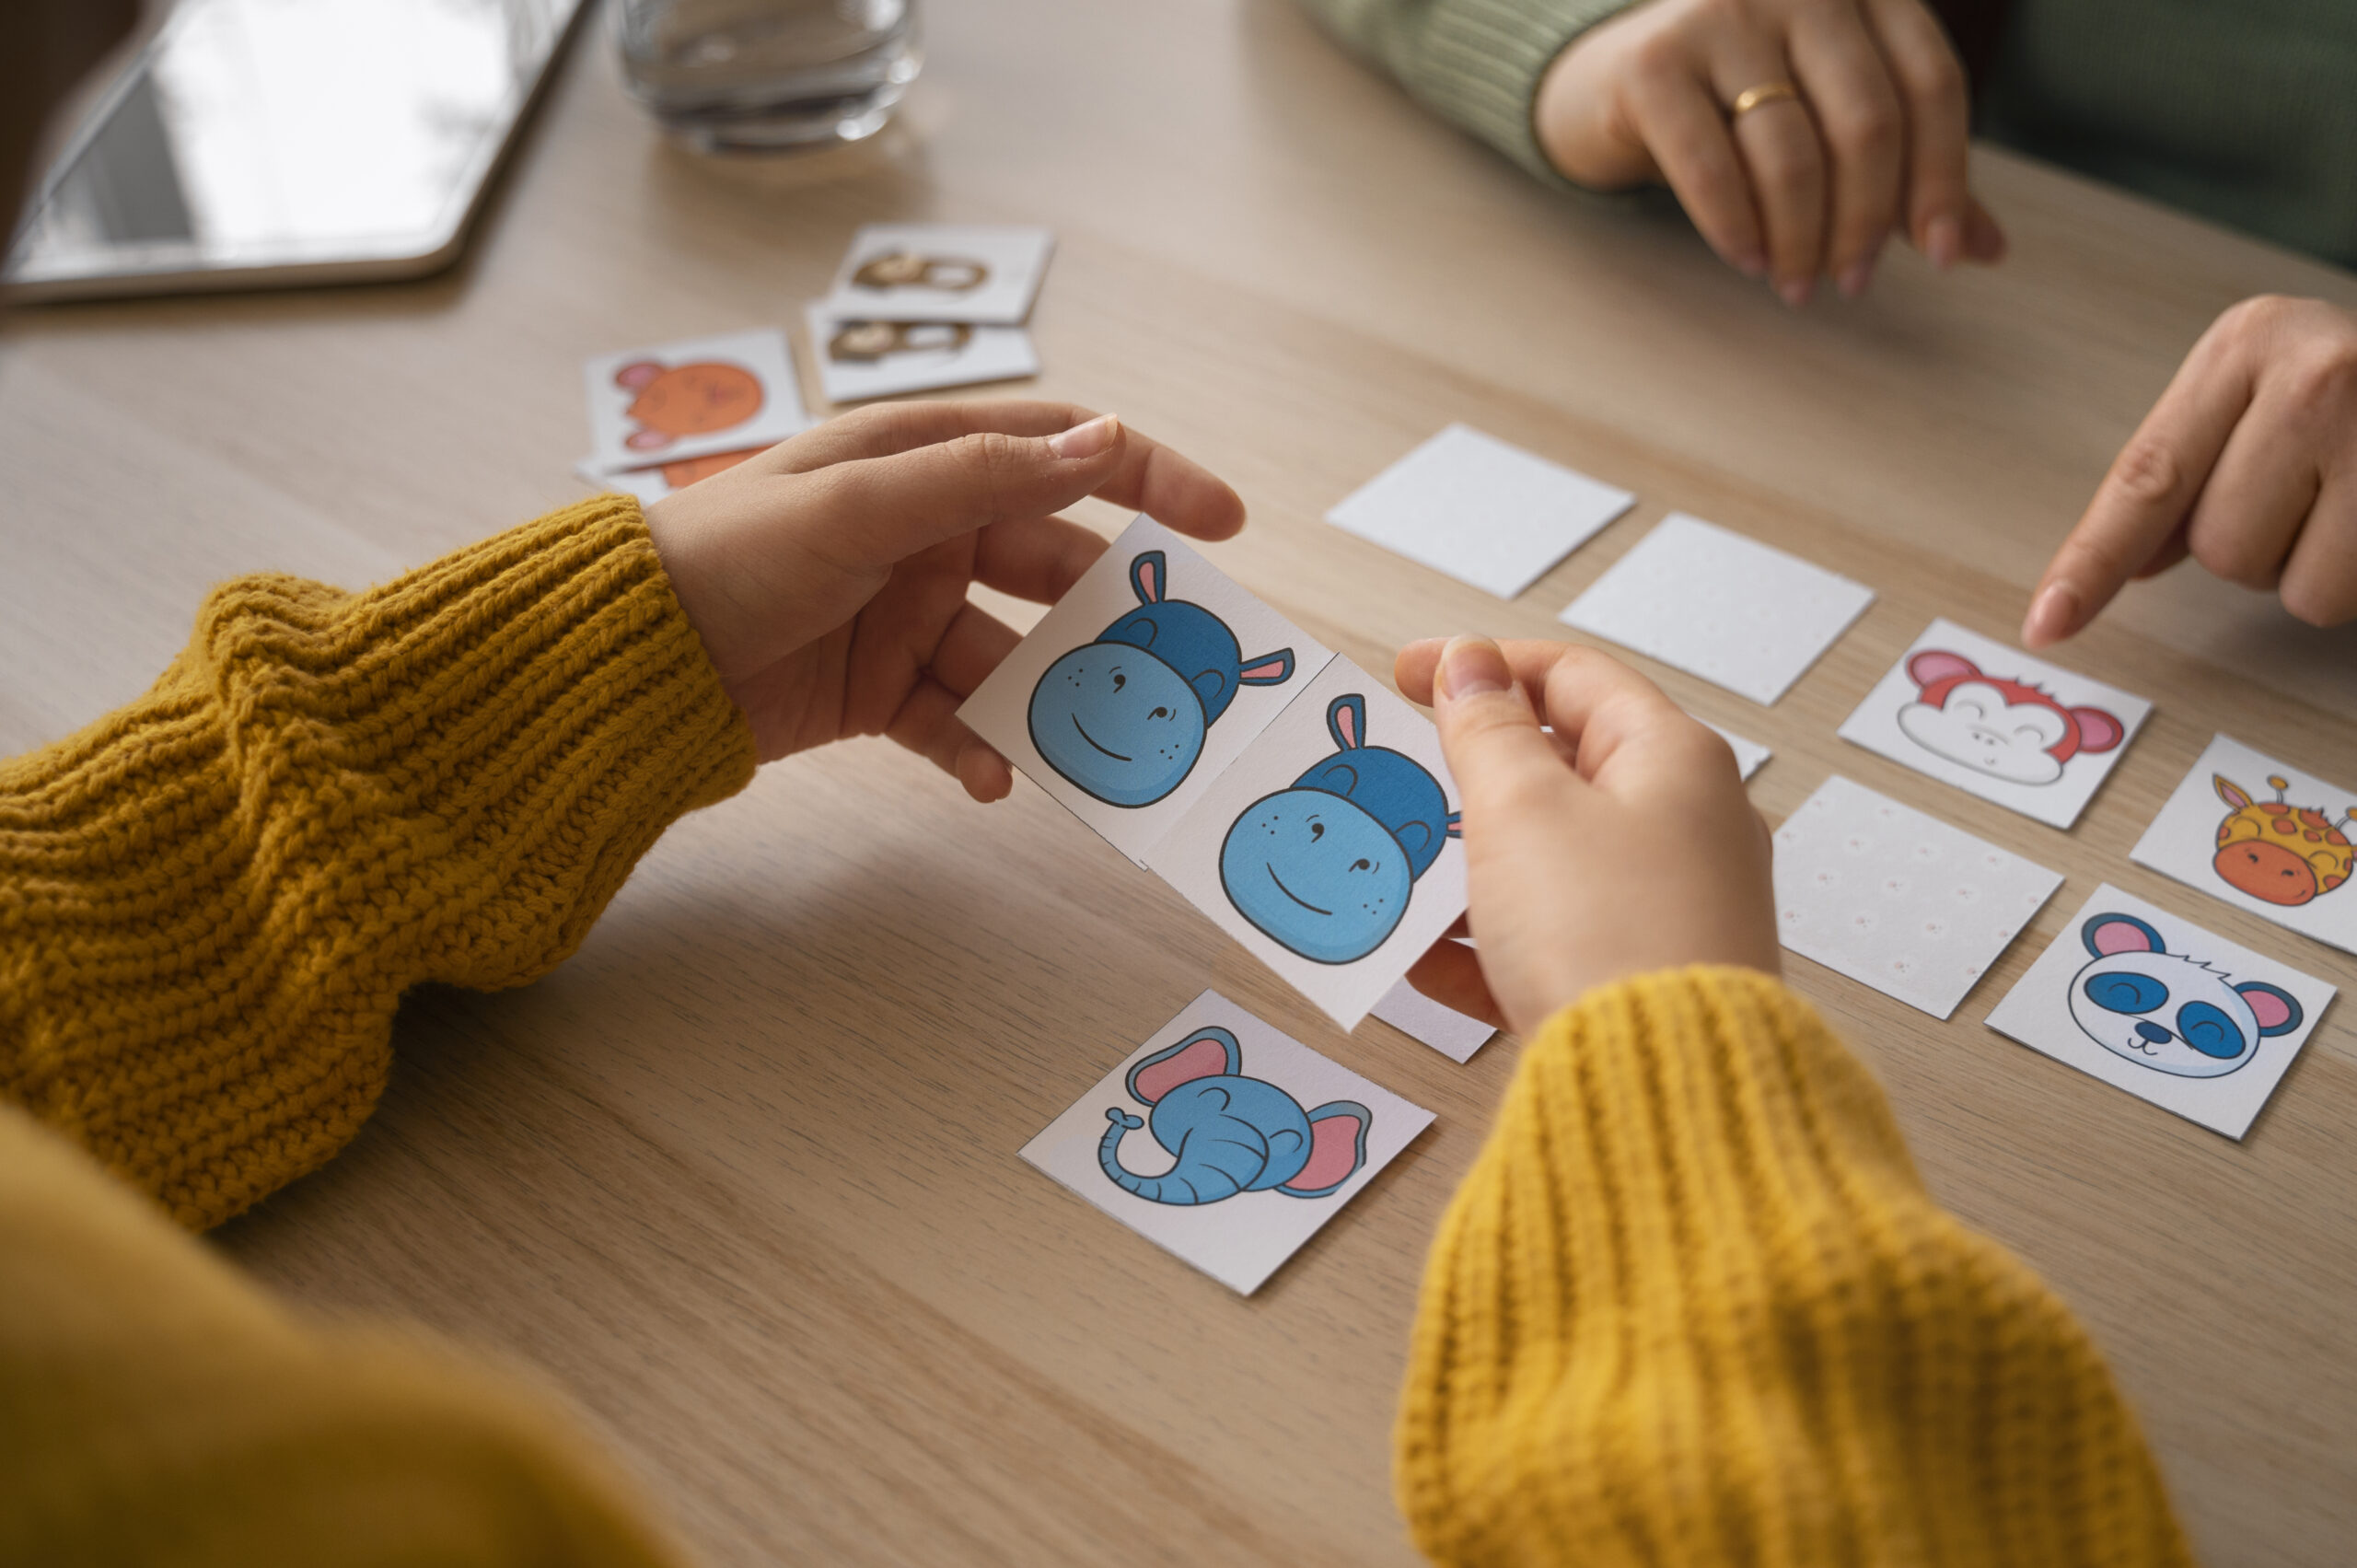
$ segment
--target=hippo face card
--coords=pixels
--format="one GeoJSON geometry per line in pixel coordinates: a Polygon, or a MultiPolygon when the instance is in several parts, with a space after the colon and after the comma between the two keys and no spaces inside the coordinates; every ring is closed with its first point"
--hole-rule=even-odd
{"type": "Polygon", "coordinates": [[[1431,722],[1346,658],[1337,656],[1207,790],[1150,856],[1150,863],[1176,889],[1347,1029],[1358,1023],[1466,910],[1466,882],[1454,787],[1431,722]]]}
{"type": "Polygon", "coordinates": [[[2220,734],[2212,741],[2131,851],[2131,858],[2222,900],[2344,951],[2357,952],[2357,792],[2300,771],[2220,734]]]}
{"type": "Polygon", "coordinates": [[[2248,951],[2107,884],[2100,888],[1986,1019],[1991,1028],[2073,1067],[2232,1138],[2243,1138],[2336,993],[2333,986],[2248,951]]]}
{"type": "Polygon", "coordinates": [[[968,699],[958,716],[1021,771],[1137,864],[1148,865],[1148,853],[1333,655],[1205,561],[1178,535],[1141,515],[968,699]]]}
{"type": "Polygon", "coordinates": [[[838,319],[1014,325],[1027,319],[1054,247],[1048,230],[1027,226],[892,224],[865,226],[857,231],[824,305],[838,319]]]}
{"type": "Polygon", "coordinates": [[[1840,727],[1841,738],[2058,829],[2071,828],[2153,709],[2147,701],[2040,660],[1947,621],[1936,619],[1840,727]]]}
{"type": "Polygon", "coordinates": [[[723,453],[765,448],[803,430],[807,424],[785,335],[780,329],[759,329],[603,355],[586,362],[584,375],[594,447],[583,465],[601,473],[656,467],[723,453]]]}
{"type": "Polygon", "coordinates": [[[1243,1294],[1249,1295],[1434,1120],[1433,1115],[1301,1044],[1208,989],[1022,1148],[1023,1159],[1150,1240],[1243,1294]]]}

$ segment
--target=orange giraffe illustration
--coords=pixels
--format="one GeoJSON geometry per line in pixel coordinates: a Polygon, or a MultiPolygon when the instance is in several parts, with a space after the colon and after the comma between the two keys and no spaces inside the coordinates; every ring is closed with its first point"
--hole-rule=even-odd
{"type": "Polygon", "coordinates": [[[2213,868],[2230,886],[2263,901],[2286,906],[2301,906],[2343,884],[2350,877],[2357,854],[2345,831],[2351,819],[2346,816],[2337,824],[2318,809],[2288,806],[2282,798],[2289,781],[2271,774],[2266,782],[2278,793],[2275,802],[2256,802],[2242,787],[2220,774],[2213,774],[2213,788],[2231,809],[2218,830],[2213,868]]]}
{"type": "Polygon", "coordinates": [[[741,366],[717,361],[702,361],[668,367],[654,361],[636,361],[616,372],[616,385],[636,394],[625,415],[641,426],[624,437],[625,445],[637,451],[656,451],[683,437],[724,431],[751,419],[761,408],[765,398],[760,377],[741,366]]]}

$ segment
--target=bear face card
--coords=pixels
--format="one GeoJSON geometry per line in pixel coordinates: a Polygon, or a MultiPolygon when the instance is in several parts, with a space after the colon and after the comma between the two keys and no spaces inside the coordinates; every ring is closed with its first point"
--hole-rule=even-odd
{"type": "Polygon", "coordinates": [[[1433,1115],[1304,1046],[1208,989],[1025,1146],[1020,1157],[1150,1240],[1242,1294],[1250,1295],[1435,1119],[1433,1115]]]}
{"type": "Polygon", "coordinates": [[[2352,845],[2352,818],[2357,816],[2357,792],[2336,786],[2218,734],[2131,850],[2131,859],[2234,905],[2344,951],[2357,952],[2357,892],[2350,887],[2357,861],[2357,845],[2352,845]]]}
{"type": "Polygon", "coordinates": [[[1772,547],[1682,513],[1672,513],[1558,616],[1562,621],[1725,688],[1763,705],[1772,705],[1873,602],[1874,590],[1772,547]]]}
{"type": "Polygon", "coordinates": [[[977,325],[961,322],[915,322],[847,319],[832,317],[823,304],[812,304],[806,312],[809,344],[818,366],[823,397],[831,404],[855,402],[913,391],[984,383],[1037,375],[1040,366],[1028,331],[1021,327],[977,325]]]}
{"type": "Polygon", "coordinates": [[[1323,668],[1332,654],[1213,566],[1174,532],[1141,515],[967,700],[958,716],[1017,768],[1138,865],[1220,774],[1323,668]]]}
{"type": "Polygon", "coordinates": [[[1916,771],[2059,829],[2071,829],[2152,709],[2145,700],[2051,665],[1945,620],[1935,620],[1839,728],[1840,737],[1916,771]]]}
{"type": "Polygon", "coordinates": [[[2061,876],[1836,774],[1775,830],[1772,873],[1781,941],[1785,947],[1936,1017],[1946,1019],[2062,881],[2061,876]]]}
{"type": "Polygon", "coordinates": [[[2331,1001],[2335,987],[2240,947],[2107,884],[2099,889],[1985,1020],[1991,1028],[2049,1056],[2231,1138],[2243,1138],[2331,1001]]]}
{"type": "Polygon", "coordinates": [[[1015,325],[1027,319],[1054,244],[1049,231],[1037,227],[929,224],[866,225],[857,231],[824,305],[832,317],[851,320],[951,322],[1015,325]]]}
{"type": "Polygon", "coordinates": [[[585,385],[594,445],[584,465],[602,473],[673,464],[716,454],[764,448],[800,432],[810,423],[804,410],[784,331],[761,328],[595,357],[584,366],[585,385]]]}
{"type": "Polygon", "coordinates": [[[1149,865],[1193,904],[1347,1029],[1353,1028],[1466,910],[1465,859],[1458,834],[1455,787],[1431,722],[1350,661],[1337,655],[1206,791],[1149,856],[1149,865]]]}

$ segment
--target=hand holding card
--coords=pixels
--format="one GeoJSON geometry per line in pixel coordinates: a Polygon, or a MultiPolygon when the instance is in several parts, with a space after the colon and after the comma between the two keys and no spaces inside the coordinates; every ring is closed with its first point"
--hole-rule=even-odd
{"type": "Polygon", "coordinates": [[[1201,538],[1225,538],[1241,527],[1244,508],[1234,492],[1208,472],[1108,417],[1052,402],[882,405],[835,420],[649,507],[648,525],[679,598],[766,761],[850,735],[886,734],[957,775],[978,799],[996,799],[1012,787],[1005,762],[954,716],[958,704],[1017,642],[1016,634],[967,600],[972,582],[1038,600],[1060,598],[1104,548],[1097,534],[1051,514],[1087,494],[1153,508],[1178,528],[1201,538]]]}
{"type": "Polygon", "coordinates": [[[1504,1023],[1527,1036],[1591,987],[1638,973],[1696,963],[1733,964],[1775,973],[1779,967],[1766,829],[1751,807],[1727,745],[1636,672],[1598,651],[1559,644],[1462,639],[1415,643],[1400,652],[1395,674],[1410,699],[1435,699],[1441,740],[1460,795],[1470,918],[1480,952],[1449,942],[1431,950],[1411,973],[1418,987],[1456,1010],[1504,1023]],[[1556,735],[1539,730],[1542,712],[1556,735]]]}

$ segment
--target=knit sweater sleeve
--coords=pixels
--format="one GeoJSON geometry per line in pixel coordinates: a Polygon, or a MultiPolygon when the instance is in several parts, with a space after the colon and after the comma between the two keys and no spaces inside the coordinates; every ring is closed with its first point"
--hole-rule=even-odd
{"type": "Polygon", "coordinates": [[[1538,145],[1532,122],[1533,105],[1543,76],[1558,54],[1584,31],[1629,7],[1637,0],[1302,0],[1342,42],[1377,64],[1438,115],[1488,143],[1543,179],[1561,180],[1538,145]]]}
{"type": "Polygon", "coordinates": [[[2188,1551],[2139,1428],[2084,1330],[2024,1265],[1942,1211],[1924,1191],[1878,1088],[1802,1000],[1750,971],[1696,970],[1604,987],[1564,1011],[1527,1045],[1493,1132],[1446,1216],[1426,1272],[1397,1437],[1396,1480],[1415,1539],[1436,1562],[1729,1563],[2178,1564],[2188,1551]]]}
{"type": "Polygon", "coordinates": [[[214,1225],[330,1158],[359,1129],[386,1083],[392,1013],[404,990],[428,980],[487,990],[527,982],[571,953],[641,855],[674,818],[741,788],[755,766],[751,738],[673,595],[634,502],[610,495],[564,509],[362,594],[276,575],[238,579],[210,596],[186,651],[142,699],[79,734],[0,767],[0,1090],[194,1227],[214,1225]]]}

